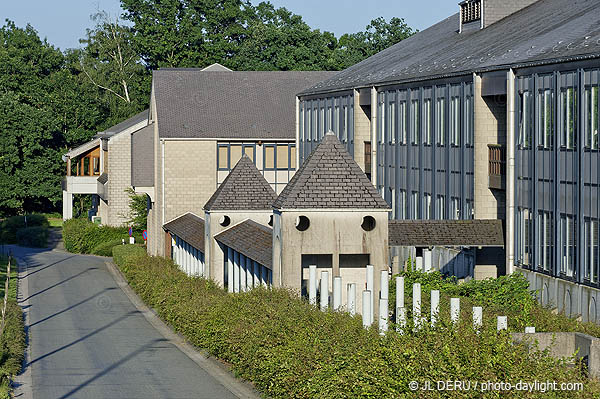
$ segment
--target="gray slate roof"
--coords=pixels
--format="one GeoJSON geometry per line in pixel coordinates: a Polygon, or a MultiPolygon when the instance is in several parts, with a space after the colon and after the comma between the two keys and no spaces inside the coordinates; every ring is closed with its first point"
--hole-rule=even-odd
{"type": "Polygon", "coordinates": [[[295,139],[295,94],[318,82],[332,76],[332,72],[265,71],[223,72],[194,69],[162,69],[153,72],[153,82],[156,99],[157,118],[160,138],[182,138],[291,139],[295,139]]]}
{"type": "Polygon", "coordinates": [[[104,138],[111,137],[137,124],[148,120],[149,114],[149,110],[147,109],[127,119],[120,123],[109,128],[102,132],[100,132],[95,136],[104,138]]]}
{"type": "Polygon", "coordinates": [[[131,172],[132,186],[137,187],[154,187],[154,124],[151,124],[133,133],[131,143],[131,172]]]}
{"type": "Polygon", "coordinates": [[[224,245],[233,249],[238,252],[272,270],[272,229],[268,227],[255,222],[251,220],[246,220],[222,232],[215,236],[216,240],[224,245]]]}
{"type": "Polygon", "coordinates": [[[469,74],[473,72],[522,66],[544,64],[589,58],[600,57],[600,0],[541,0],[483,29],[458,33],[459,17],[458,13],[369,58],[302,92],[305,95],[353,88],[469,74]]]}
{"type": "Polygon", "coordinates": [[[244,154],[223,182],[217,189],[205,205],[204,209],[208,211],[219,210],[271,210],[273,203],[277,197],[275,192],[256,167],[250,158],[244,154]]]}
{"type": "Polygon", "coordinates": [[[108,174],[106,173],[102,173],[97,179],[98,182],[102,184],[106,184],[108,181],[108,174]]]}
{"type": "Polygon", "coordinates": [[[327,133],[320,144],[316,147],[278,197],[273,206],[278,209],[389,209],[389,206],[380,195],[367,177],[347,151],[345,147],[333,133],[327,133]]]}
{"type": "Polygon", "coordinates": [[[501,220],[389,220],[389,246],[414,246],[419,247],[442,246],[504,247],[503,225],[501,220]]]}
{"type": "Polygon", "coordinates": [[[167,223],[163,226],[164,230],[177,236],[195,248],[204,253],[204,233],[205,223],[203,219],[191,213],[187,213],[167,223]]]}

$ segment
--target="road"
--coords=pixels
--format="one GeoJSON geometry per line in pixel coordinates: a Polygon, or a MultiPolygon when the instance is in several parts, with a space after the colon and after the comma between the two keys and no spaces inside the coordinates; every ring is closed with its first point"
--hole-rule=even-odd
{"type": "Polygon", "coordinates": [[[22,274],[19,302],[28,313],[27,321],[29,348],[25,378],[17,379],[17,397],[25,399],[32,396],[36,399],[67,398],[235,398],[231,390],[195,362],[152,326],[118,286],[107,267],[107,258],[69,254],[61,251],[36,250],[13,247],[13,251],[26,267],[22,274]]]}

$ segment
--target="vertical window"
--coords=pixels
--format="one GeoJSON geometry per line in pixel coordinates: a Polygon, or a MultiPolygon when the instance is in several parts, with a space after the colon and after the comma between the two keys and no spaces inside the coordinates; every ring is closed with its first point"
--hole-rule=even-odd
{"type": "Polygon", "coordinates": [[[364,142],[364,153],[365,173],[370,180],[371,176],[371,169],[372,165],[371,152],[371,142],[364,142]]]}
{"type": "Polygon", "coordinates": [[[100,158],[98,157],[94,157],[92,158],[93,164],[93,173],[94,175],[98,175],[100,171],[100,158]]]}
{"type": "Polygon", "coordinates": [[[518,260],[521,264],[526,266],[530,265],[531,251],[531,211],[527,208],[519,208],[518,213],[518,227],[518,239],[517,246],[518,251],[517,256],[518,256],[518,260]]]}
{"type": "Polygon", "coordinates": [[[549,149],[553,147],[554,116],[553,113],[553,93],[551,89],[540,90],[539,97],[539,125],[538,146],[549,149]]]}
{"type": "Polygon", "coordinates": [[[264,168],[267,170],[271,170],[275,169],[275,146],[273,145],[265,145],[264,148],[264,168]]]}
{"type": "Polygon", "coordinates": [[[276,158],[277,169],[288,169],[289,167],[289,158],[288,160],[289,153],[289,149],[288,145],[277,145],[277,149],[276,158]]]}
{"type": "Polygon", "coordinates": [[[245,155],[249,157],[253,162],[254,160],[254,153],[255,149],[254,145],[244,145],[243,147],[243,151],[245,155]]]}
{"type": "Polygon", "coordinates": [[[420,144],[419,133],[419,116],[420,118],[419,109],[419,100],[411,100],[411,129],[412,145],[416,145],[420,144]]]}
{"type": "Polygon", "coordinates": [[[538,268],[547,271],[551,271],[553,263],[553,249],[554,245],[553,238],[553,225],[554,227],[552,212],[544,211],[539,211],[538,218],[538,268]]]}
{"type": "Polygon", "coordinates": [[[404,190],[399,190],[398,197],[398,210],[397,219],[406,219],[406,191],[404,190]]]}
{"type": "Polygon", "coordinates": [[[237,144],[239,145],[230,145],[230,168],[233,168],[238,162],[241,158],[242,154],[242,145],[237,144]]]}
{"type": "Polygon", "coordinates": [[[436,119],[437,121],[437,144],[441,146],[445,145],[445,97],[441,97],[437,99],[436,119]]]}
{"type": "Polygon", "coordinates": [[[396,122],[395,118],[396,114],[396,106],[395,102],[392,102],[388,104],[388,111],[387,115],[388,119],[389,133],[388,140],[392,145],[396,143],[397,139],[396,122]]]}
{"type": "Polygon", "coordinates": [[[437,218],[441,220],[446,219],[445,202],[445,196],[443,195],[438,195],[436,200],[436,204],[437,218]]]}
{"type": "Polygon", "coordinates": [[[424,193],[423,200],[423,219],[430,219],[431,217],[431,194],[427,193],[424,193]]]}
{"type": "Polygon", "coordinates": [[[599,261],[598,256],[599,223],[598,220],[592,219],[586,219],[584,228],[585,250],[585,257],[584,278],[593,283],[598,282],[598,265],[599,261]]]}
{"type": "Polygon", "coordinates": [[[531,125],[530,121],[531,109],[530,93],[528,91],[520,92],[519,100],[520,104],[519,132],[519,146],[522,148],[528,148],[531,144],[531,125]]]}
{"type": "Polygon", "coordinates": [[[419,205],[418,196],[418,192],[414,191],[411,194],[411,213],[410,218],[413,219],[418,219],[418,209],[419,205]]]}
{"type": "Polygon", "coordinates": [[[290,158],[289,156],[290,162],[290,168],[291,170],[295,170],[296,168],[296,148],[294,144],[290,144],[289,148],[290,154],[290,158]]]}
{"type": "Polygon", "coordinates": [[[456,96],[451,98],[450,121],[450,125],[451,145],[456,146],[460,146],[460,97],[456,96]]]}
{"type": "Polygon", "coordinates": [[[585,90],[585,96],[586,102],[585,106],[586,122],[586,147],[593,149],[598,149],[598,126],[599,122],[598,105],[598,87],[591,87],[587,86],[585,90]]]}
{"type": "Polygon", "coordinates": [[[431,99],[425,99],[424,102],[424,139],[423,143],[426,145],[431,145],[431,99]]]}
{"type": "Polygon", "coordinates": [[[90,159],[89,157],[85,157],[84,159],[83,157],[83,175],[85,176],[89,176],[90,174],[90,159]]]}
{"type": "Polygon", "coordinates": [[[472,219],[473,217],[474,212],[473,205],[473,200],[467,199],[466,200],[466,212],[465,219],[472,219]]]}
{"type": "Polygon", "coordinates": [[[398,117],[399,119],[399,141],[402,145],[407,143],[406,127],[406,103],[407,102],[403,101],[399,103],[398,117]]]}
{"type": "Polygon", "coordinates": [[[470,146],[474,144],[474,136],[473,138],[474,133],[472,123],[472,96],[466,96],[465,101],[464,113],[464,117],[465,133],[466,140],[465,144],[470,146]]]}
{"type": "Polygon", "coordinates": [[[573,149],[576,145],[576,135],[577,107],[577,99],[575,95],[575,91],[573,87],[562,89],[561,94],[561,102],[563,127],[562,138],[562,145],[568,149],[573,149]]]}
{"type": "Polygon", "coordinates": [[[460,198],[456,197],[452,197],[451,200],[451,212],[450,219],[456,220],[460,219],[460,198]]]}
{"type": "Polygon", "coordinates": [[[573,277],[575,261],[576,261],[575,254],[576,249],[575,246],[575,241],[576,223],[574,217],[571,215],[561,215],[561,257],[562,255],[561,264],[561,272],[568,277],[573,277]]]}

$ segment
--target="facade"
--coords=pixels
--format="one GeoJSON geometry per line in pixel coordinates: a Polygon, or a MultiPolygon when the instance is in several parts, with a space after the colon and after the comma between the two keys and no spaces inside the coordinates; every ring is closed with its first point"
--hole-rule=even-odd
{"type": "MultiPolygon", "coordinates": [[[[497,251],[496,258],[474,254],[476,264],[497,265],[497,273],[523,271],[546,304],[552,303],[567,314],[581,314],[584,320],[600,320],[599,294],[598,195],[598,94],[600,66],[600,2],[553,0],[510,2],[498,0],[470,0],[460,3],[458,13],[300,93],[297,98],[299,165],[306,159],[307,150],[321,141],[326,130],[333,129],[392,209],[391,218],[397,220],[443,220],[500,219],[505,227],[504,251],[497,251]]],[[[464,241],[461,247],[472,252],[476,242],[464,241]]],[[[436,246],[431,240],[422,244],[424,248],[436,246]]]]}
{"type": "Polygon", "coordinates": [[[113,226],[120,226],[128,221],[129,205],[129,198],[125,190],[131,187],[132,173],[131,163],[132,153],[132,137],[140,132],[148,130],[148,109],[96,135],[91,141],[68,152],[63,158],[66,162],[66,176],[63,181],[63,220],[73,218],[73,194],[85,194],[92,195],[93,208],[88,215],[103,224],[113,226]]]}

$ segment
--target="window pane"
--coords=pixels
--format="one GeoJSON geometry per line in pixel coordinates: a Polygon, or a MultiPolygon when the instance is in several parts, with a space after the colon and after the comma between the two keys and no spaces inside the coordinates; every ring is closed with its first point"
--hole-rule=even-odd
{"type": "Polygon", "coordinates": [[[231,145],[230,148],[230,158],[231,156],[230,163],[230,167],[233,168],[237,163],[240,159],[242,155],[242,146],[240,145],[231,145]]]}
{"type": "Polygon", "coordinates": [[[221,169],[226,169],[228,168],[228,164],[227,159],[228,161],[227,155],[228,157],[228,147],[226,146],[219,146],[218,149],[218,168],[221,169]]]}
{"type": "Polygon", "coordinates": [[[277,145],[277,169],[288,169],[289,165],[288,154],[288,145],[277,145]]]}
{"type": "Polygon", "coordinates": [[[83,160],[83,175],[87,176],[90,175],[90,159],[89,157],[85,157],[83,160]]]}
{"type": "Polygon", "coordinates": [[[436,111],[438,137],[437,138],[437,144],[443,146],[445,145],[445,100],[444,96],[437,99],[437,113],[436,111]]]}
{"type": "Polygon", "coordinates": [[[290,167],[291,169],[295,169],[296,167],[296,148],[293,144],[291,147],[290,145],[290,167]]]}
{"type": "Polygon", "coordinates": [[[424,144],[426,145],[430,145],[431,143],[431,99],[426,99],[424,102],[424,113],[425,123],[424,140],[424,144]]]}
{"type": "Polygon", "coordinates": [[[274,146],[265,146],[265,161],[264,159],[265,165],[265,169],[274,169],[275,165],[275,150],[274,146]]]}
{"type": "Polygon", "coordinates": [[[411,126],[412,144],[418,145],[420,140],[419,135],[420,137],[419,130],[420,126],[419,121],[420,116],[419,111],[419,101],[414,99],[411,103],[411,126]]]}
{"type": "Polygon", "coordinates": [[[93,160],[93,170],[94,174],[99,174],[100,168],[100,160],[98,157],[94,157],[93,160]]]}
{"type": "Polygon", "coordinates": [[[244,146],[244,154],[250,158],[250,159],[254,161],[254,147],[252,146],[244,146]]]}

